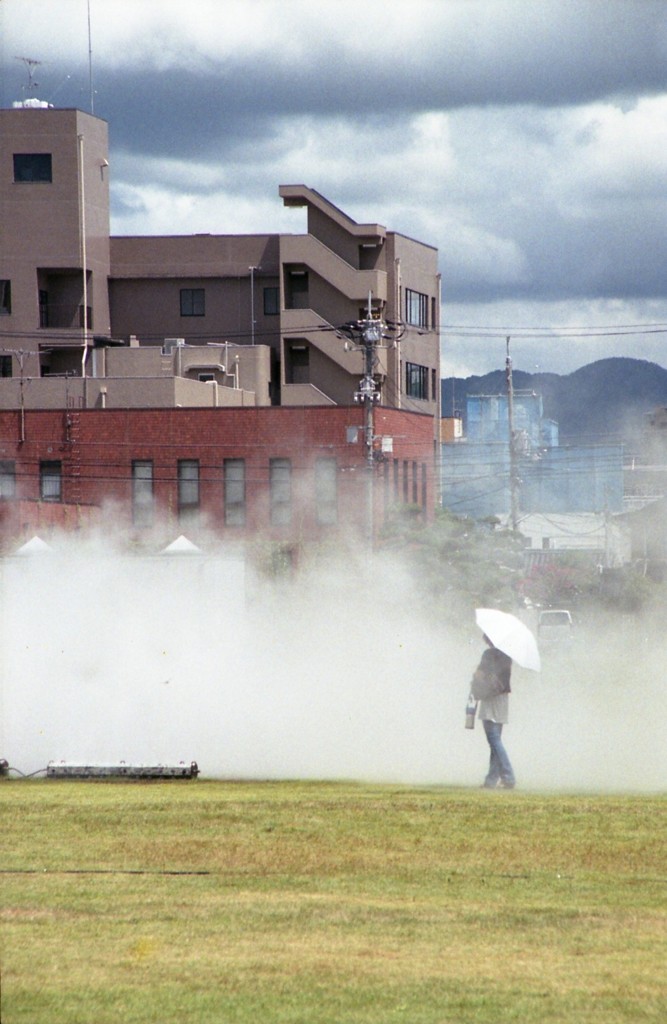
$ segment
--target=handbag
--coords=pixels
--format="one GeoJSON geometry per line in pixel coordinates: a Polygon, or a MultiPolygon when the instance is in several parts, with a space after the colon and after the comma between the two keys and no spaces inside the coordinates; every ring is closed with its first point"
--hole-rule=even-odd
{"type": "Polygon", "coordinates": [[[476,700],[488,700],[502,693],[504,689],[503,684],[497,675],[493,674],[489,674],[477,669],[473,675],[471,683],[471,692],[476,700]]]}

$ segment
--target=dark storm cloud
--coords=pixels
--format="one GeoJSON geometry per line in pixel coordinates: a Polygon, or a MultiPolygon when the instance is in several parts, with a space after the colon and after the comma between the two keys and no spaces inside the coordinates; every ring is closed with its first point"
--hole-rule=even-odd
{"type": "MultiPolygon", "coordinates": [[[[115,233],[276,230],[279,182],[298,181],[314,186],[358,220],[376,220],[439,248],[445,304],[472,323],[508,317],[545,323],[548,309],[572,322],[617,318],[667,317],[667,5],[663,0],[408,0],[308,3],[297,0],[212,3],[191,0],[191,15],[173,1],[92,0],[95,113],[110,122],[112,210],[115,233]]],[[[14,55],[27,52],[41,59],[39,96],[60,106],[90,107],[85,31],[72,46],[62,16],[85,9],[84,1],[0,0],[0,14],[40,9],[41,15],[21,24],[3,50],[2,100],[5,105],[24,94],[26,70],[14,55]]]]}
{"type": "MultiPolygon", "coordinates": [[[[454,110],[467,107],[530,105],[551,107],[584,103],[610,96],[651,94],[667,88],[667,11],[663,0],[603,0],[469,3],[425,5],[419,30],[412,35],[406,25],[405,44],[383,42],[382,26],[366,51],[351,47],[342,32],[338,40],[303,38],[293,59],[282,58],[280,26],[276,25],[275,50],[268,39],[261,60],[255,52],[222,55],[190,53],[173,27],[156,22],[155,31],[165,52],[173,55],[166,70],[157,69],[150,60],[122,63],[115,54],[113,69],[102,56],[95,71],[96,113],[113,123],[116,143],[145,153],[164,154],[173,151],[175,131],[184,155],[204,155],[218,141],[233,145],[237,139],[260,138],[271,131],[271,119],[302,115],[399,117],[427,110],[454,110]]],[[[88,106],[86,66],[80,65],[55,60],[39,69],[47,98],[56,93],[58,105],[88,106]]],[[[4,87],[14,96],[21,94],[26,71],[15,61],[6,69],[4,87]]],[[[420,5],[404,7],[420,19],[420,5]]],[[[220,5],[220,20],[225,20],[224,5],[220,5]]]]}
{"type": "Polygon", "coordinates": [[[627,211],[616,209],[603,216],[593,213],[582,221],[566,221],[554,209],[549,213],[543,209],[544,222],[534,222],[521,226],[507,224],[506,233],[527,256],[526,276],[503,281],[477,276],[459,262],[456,250],[450,255],[445,252],[441,256],[448,297],[453,301],[495,301],[511,298],[555,300],[566,294],[573,298],[663,298],[666,292],[667,258],[667,209],[643,208],[627,211]]]}

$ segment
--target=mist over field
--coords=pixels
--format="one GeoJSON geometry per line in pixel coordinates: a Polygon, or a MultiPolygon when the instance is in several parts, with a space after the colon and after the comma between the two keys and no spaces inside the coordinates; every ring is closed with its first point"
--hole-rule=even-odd
{"type": "MultiPolygon", "coordinates": [[[[289,581],[270,582],[249,576],[238,553],[123,555],[100,544],[59,539],[45,552],[0,560],[2,707],[2,757],[25,774],[43,769],[49,761],[160,763],[197,761],[203,777],[345,779],[413,784],[480,785],[486,770],[489,753],[480,723],[472,733],[463,728],[468,682],[483,649],[480,632],[464,611],[456,634],[426,610],[404,568],[387,558],[348,557],[321,564],[289,581]]],[[[665,645],[633,618],[620,630],[601,623],[566,650],[544,648],[542,674],[514,668],[509,724],[503,735],[521,789],[657,791],[665,788],[667,777],[667,706],[663,676],[665,645]]]]}

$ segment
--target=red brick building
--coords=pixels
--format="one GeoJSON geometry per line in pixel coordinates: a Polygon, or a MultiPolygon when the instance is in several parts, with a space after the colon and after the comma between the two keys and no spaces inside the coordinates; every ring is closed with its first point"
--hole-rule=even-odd
{"type": "Polygon", "coordinates": [[[435,508],[432,423],[430,417],[378,407],[375,414],[376,451],[372,471],[368,468],[361,407],[230,409],[60,410],[0,412],[0,495],[0,528],[7,544],[29,537],[39,523],[43,533],[59,526],[75,530],[102,520],[137,537],[171,536],[184,531],[193,541],[212,530],[221,540],[257,536],[290,544],[330,537],[340,530],[348,536],[369,536],[371,517],[375,535],[396,505],[416,506],[427,520],[435,508]],[[371,498],[369,472],[373,482],[371,498]]]}

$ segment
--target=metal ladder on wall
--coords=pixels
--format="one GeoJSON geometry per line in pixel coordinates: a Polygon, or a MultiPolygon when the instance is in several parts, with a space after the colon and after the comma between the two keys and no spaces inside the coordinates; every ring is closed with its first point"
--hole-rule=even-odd
{"type": "Polygon", "coordinates": [[[81,480],[81,422],[80,411],[75,408],[66,408],[66,436],[67,466],[68,470],[66,477],[68,482],[66,499],[69,504],[79,505],[82,499],[81,480]]]}

